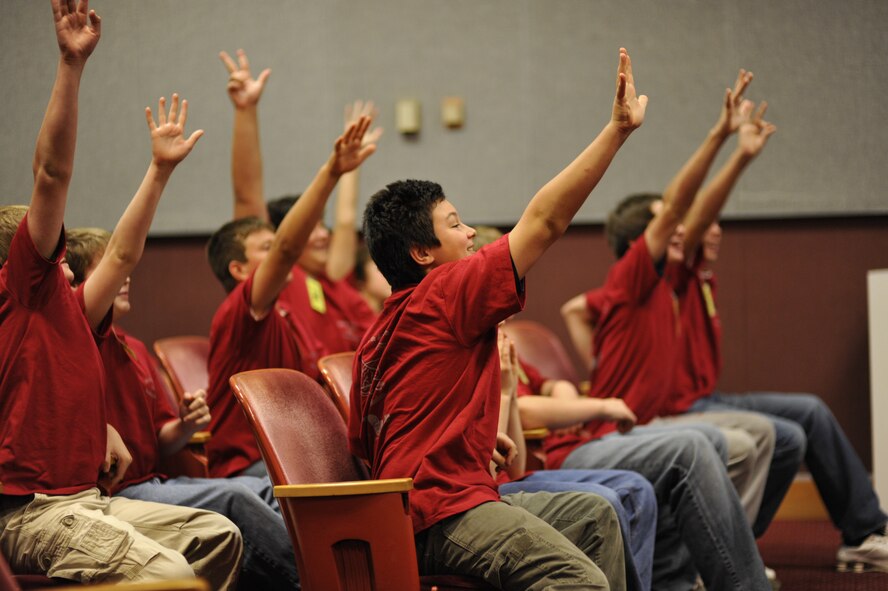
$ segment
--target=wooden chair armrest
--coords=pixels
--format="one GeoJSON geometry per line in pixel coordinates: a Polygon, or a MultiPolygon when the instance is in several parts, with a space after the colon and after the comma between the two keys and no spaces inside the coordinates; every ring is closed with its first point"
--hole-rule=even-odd
{"type": "Polygon", "coordinates": [[[413,482],[411,478],[399,478],[393,479],[341,482],[296,485],[296,484],[274,486],[274,496],[278,498],[287,497],[314,497],[349,496],[398,492],[407,492],[413,488],[413,482]]]}
{"type": "Polygon", "coordinates": [[[549,430],[544,427],[540,427],[542,428],[528,429],[524,430],[523,433],[525,440],[529,440],[533,441],[542,440],[546,438],[549,434],[549,430]]]}
{"type": "Polygon", "coordinates": [[[209,442],[212,437],[211,432],[207,431],[198,431],[192,435],[188,443],[190,445],[201,445],[209,442]]]}

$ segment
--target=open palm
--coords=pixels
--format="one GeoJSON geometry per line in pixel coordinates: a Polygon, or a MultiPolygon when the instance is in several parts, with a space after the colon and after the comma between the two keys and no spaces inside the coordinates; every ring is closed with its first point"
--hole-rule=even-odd
{"type": "Polygon", "coordinates": [[[171,104],[168,114],[166,110],[166,100],[163,96],[159,101],[158,110],[158,120],[156,124],[150,107],[146,107],[146,118],[151,135],[153,160],[159,165],[174,166],[180,162],[190,153],[197,141],[203,134],[203,130],[194,131],[186,140],[184,134],[188,105],[187,101],[182,101],[181,111],[177,113],[179,105],[179,96],[175,93],[172,98],[171,104]]]}

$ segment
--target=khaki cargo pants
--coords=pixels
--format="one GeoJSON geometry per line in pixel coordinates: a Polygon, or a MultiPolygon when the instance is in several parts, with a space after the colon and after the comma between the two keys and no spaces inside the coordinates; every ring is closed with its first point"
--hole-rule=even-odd
{"type": "Polygon", "coordinates": [[[0,495],[0,551],[7,559],[14,572],[25,574],[39,574],[87,583],[94,582],[145,581],[200,576],[208,580],[214,589],[234,589],[241,561],[242,541],[238,528],[226,518],[213,512],[154,503],[102,496],[97,488],[61,497],[36,494],[31,501],[0,495]]]}

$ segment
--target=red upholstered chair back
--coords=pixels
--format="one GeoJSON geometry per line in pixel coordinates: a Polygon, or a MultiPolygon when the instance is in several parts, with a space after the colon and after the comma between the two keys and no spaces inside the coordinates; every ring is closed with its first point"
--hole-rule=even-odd
{"type": "Polygon", "coordinates": [[[344,352],[323,357],[317,361],[321,375],[334,402],[346,423],[348,422],[350,398],[350,391],[352,383],[352,374],[355,352],[344,352]]]}
{"type": "Polygon", "coordinates": [[[240,373],[231,378],[231,385],[250,422],[261,449],[271,479],[274,485],[335,482],[366,479],[366,470],[348,451],[346,427],[336,406],[318,383],[300,372],[286,369],[268,369],[240,373]]]}
{"type": "Polygon", "coordinates": [[[390,481],[365,481],[366,469],[348,453],[346,426],[334,402],[318,383],[300,372],[287,369],[264,369],[237,374],[230,379],[233,391],[242,405],[257,438],[294,545],[302,586],[305,591],[337,591],[394,589],[408,591],[436,589],[442,591],[492,588],[480,581],[457,576],[418,577],[412,526],[407,507],[407,492],[372,493],[370,488],[390,481]],[[315,483],[341,483],[341,487],[329,492],[324,485],[315,483]],[[317,492],[292,492],[295,483],[317,492]],[[357,484],[361,492],[346,492],[357,484]]]}
{"type": "Polygon", "coordinates": [[[579,383],[578,377],[572,361],[568,353],[559,339],[553,331],[540,323],[527,320],[510,320],[504,324],[502,329],[514,342],[519,356],[540,371],[543,376],[547,378],[567,380],[575,384],[579,383]]]}
{"type": "Polygon", "coordinates": [[[154,349],[169,377],[177,396],[181,399],[185,392],[192,392],[198,389],[207,389],[209,382],[207,363],[209,351],[209,338],[202,336],[177,336],[155,340],[154,349]]]}

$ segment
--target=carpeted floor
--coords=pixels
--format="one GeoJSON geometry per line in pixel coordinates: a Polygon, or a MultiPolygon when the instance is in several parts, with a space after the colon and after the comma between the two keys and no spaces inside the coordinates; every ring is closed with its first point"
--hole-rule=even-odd
{"type": "Polygon", "coordinates": [[[836,552],[840,543],[840,535],[828,521],[774,521],[768,531],[759,541],[759,546],[764,563],[775,570],[782,584],[781,591],[888,591],[888,573],[840,573],[835,570],[836,552]]]}

